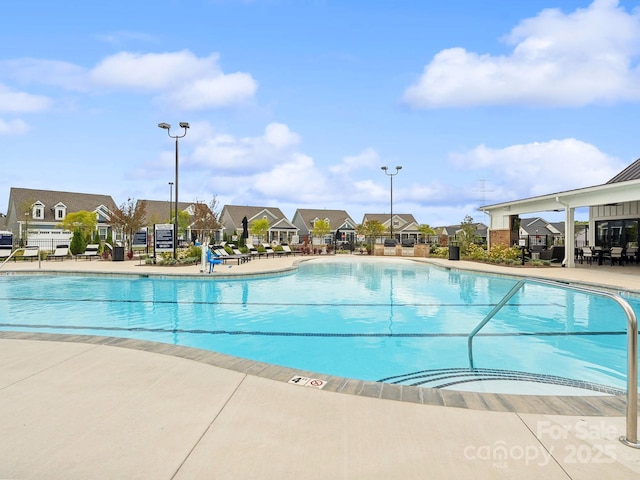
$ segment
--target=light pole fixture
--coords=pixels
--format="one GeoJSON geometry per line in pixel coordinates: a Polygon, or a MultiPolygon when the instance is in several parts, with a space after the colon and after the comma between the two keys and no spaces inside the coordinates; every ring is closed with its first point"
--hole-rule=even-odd
{"type": "Polygon", "coordinates": [[[184,129],[183,135],[171,135],[170,131],[171,125],[166,123],[159,123],[157,127],[167,130],[168,136],[175,139],[175,203],[174,216],[173,255],[174,259],[177,259],[178,226],[178,164],[179,164],[178,160],[179,156],[178,139],[186,136],[189,126],[189,122],[180,122],[179,126],[184,129]]]}
{"type": "Polygon", "coordinates": [[[396,171],[393,173],[389,173],[389,170],[387,166],[382,166],[381,168],[385,173],[386,175],[390,177],[390,235],[393,240],[393,177],[398,174],[402,167],[403,166],[396,166],[396,171]]]}
{"type": "Polygon", "coordinates": [[[172,201],[173,188],[174,182],[168,182],[170,188],[170,192],[169,211],[169,222],[171,222],[172,214],[172,201]]]}

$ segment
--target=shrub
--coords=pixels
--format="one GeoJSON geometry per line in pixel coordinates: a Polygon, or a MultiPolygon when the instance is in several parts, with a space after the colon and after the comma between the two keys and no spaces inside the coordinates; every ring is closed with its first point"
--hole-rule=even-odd
{"type": "Polygon", "coordinates": [[[197,246],[191,245],[193,246],[190,246],[187,252],[187,257],[192,257],[201,258],[202,251],[202,247],[201,246],[197,246]]]}
{"type": "Polygon", "coordinates": [[[488,256],[486,251],[483,247],[476,244],[471,244],[468,246],[467,253],[468,257],[473,260],[486,260],[488,256]]]}
{"type": "Polygon", "coordinates": [[[502,245],[497,245],[492,247],[488,254],[488,258],[499,258],[517,260],[521,255],[521,249],[514,247],[510,247],[502,245]]]}

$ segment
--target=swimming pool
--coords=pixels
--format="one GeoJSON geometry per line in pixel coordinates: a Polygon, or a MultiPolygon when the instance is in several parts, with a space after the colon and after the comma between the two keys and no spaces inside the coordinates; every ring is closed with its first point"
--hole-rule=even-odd
{"type": "MultiPolygon", "coordinates": [[[[445,269],[415,262],[335,257],[331,260],[303,262],[295,273],[243,279],[70,276],[10,275],[0,277],[0,330],[9,330],[115,336],[141,339],[200,348],[297,369],[357,379],[433,387],[493,391],[515,391],[522,393],[557,393],[559,388],[605,393],[622,393],[626,380],[626,318],[618,306],[610,300],[560,288],[527,284],[474,339],[475,374],[470,376],[466,337],[516,282],[514,278],[445,269]]],[[[627,298],[637,312],[640,304],[636,298],[627,298]]]]}

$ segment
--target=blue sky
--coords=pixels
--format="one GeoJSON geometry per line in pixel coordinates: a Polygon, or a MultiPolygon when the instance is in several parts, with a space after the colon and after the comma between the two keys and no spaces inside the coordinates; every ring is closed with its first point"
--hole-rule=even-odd
{"type": "Polygon", "coordinates": [[[218,199],[219,204],[278,206],[291,219],[296,208],[343,208],[359,223],[364,213],[389,213],[391,183],[380,167],[404,167],[393,181],[393,212],[413,214],[419,222],[434,226],[460,223],[466,215],[485,222],[477,206],[604,183],[640,156],[638,132],[640,13],[636,2],[609,0],[452,1],[312,0],[148,0],[99,2],[25,0],[4,3],[0,26],[0,212],[5,212],[10,188],[17,187],[108,194],[119,204],[129,199],[169,200],[169,182],[174,180],[174,142],[156,124],[172,123],[172,134],[181,133],[177,123],[187,121],[192,126],[180,144],[179,199],[185,201],[218,199]]]}

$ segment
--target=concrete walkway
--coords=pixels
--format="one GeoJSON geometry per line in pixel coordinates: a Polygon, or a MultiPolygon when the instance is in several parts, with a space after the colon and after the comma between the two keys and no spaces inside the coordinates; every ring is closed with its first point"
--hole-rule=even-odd
{"type": "MultiPolygon", "coordinates": [[[[321,390],[251,374],[251,366],[224,369],[209,360],[216,353],[130,340],[8,333],[0,335],[0,479],[92,479],[96,478],[187,479],[378,479],[471,478],[568,479],[637,478],[640,473],[640,451],[622,445],[617,438],[625,433],[624,416],[555,415],[456,408],[342,393],[329,389],[321,390]]],[[[185,274],[200,275],[198,267],[145,267],[133,262],[63,261],[5,266],[0,274],[30,271],[185,274]]],[[[549,277],[640,290],[640,273],[592,269],[525,269],[549,277]]],[[[210,278],[230,274],[262,274],[290,269],[301,257],[262,259],[218,271],[210,278]]],[[[486,266],[471,263],[439,261],[447,267],[483,269],[522,274],[524,269],[486,266]]]]}

